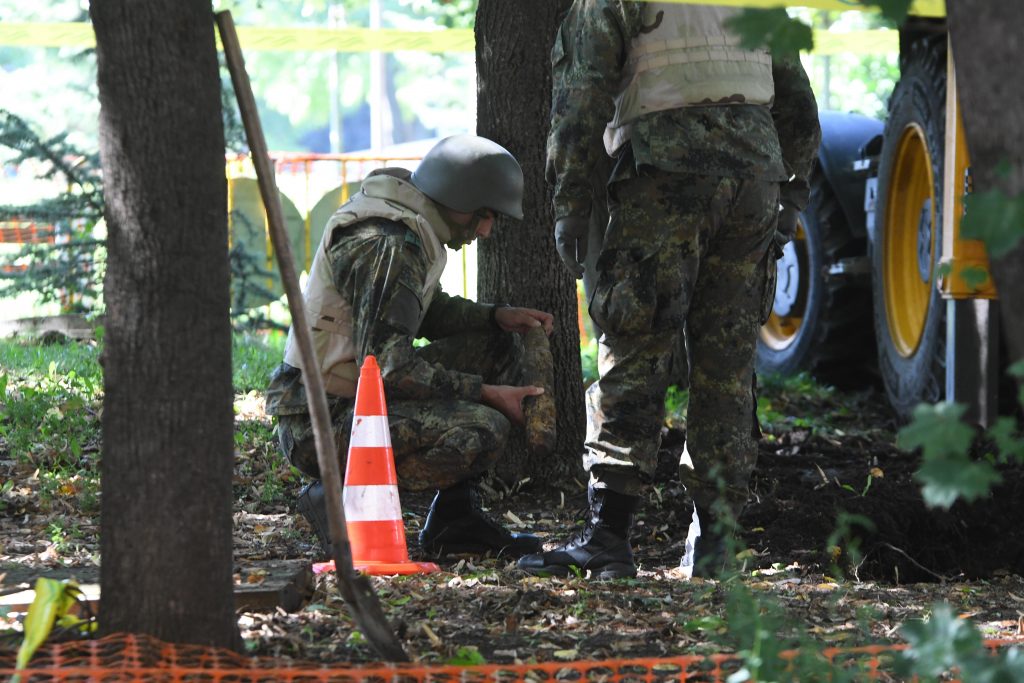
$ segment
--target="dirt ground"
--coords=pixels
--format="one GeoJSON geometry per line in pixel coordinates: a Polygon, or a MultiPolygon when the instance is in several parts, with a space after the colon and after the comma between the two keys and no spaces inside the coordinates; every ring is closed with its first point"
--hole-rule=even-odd
{"type": "MultiPolygon", "coordinates": [[[[667,427],[655,482],[646,495],[635,526],[634,545],[640,570],[637,579],[606,582],[528,577],[504,559],[455,557],[440,561],[441,573],[372,580],[386,612],[412,660],[427,663],[502,663],[676,655],[723,651],[738,647],[722,624],[730,593],[739,581],[760,597],[780,605],[797,627],[822,643],[842,646],[899,642],[899,627],[909,619],[926,616],[935,602],[948,602],[992,639],[1024,634],[1024,536],[1019,508],[1024,480],[1019,470],[1004,470],[1004,482],[987,500],[942,512],[925,508],[914,478],[916,458],[894,447],[896,425],[879,394],[868,391],[854,394],[771,395],[773,420],[767,427],[752,485],[754,497],[742,517],[745,571],[735,581],[680,580],[676,574],[690,512],[675,469],[685,432],[667,427]],[[868,527],[853,523],[853,534],[835,533],[842,513],[870,520],[868,527]],[[814,415],[818,422],[792,417],[814,415]]],[[[377,657],[353,624],[330,574],[317,577],[314,596],[298,611],[242,612],[240,622],[248,653],[322,662],[370,662],[377,657]]],[[[322,559],[308,526],[285,502],[263,503],[259,452],[239,453],[236,482],[235,539],[237,564],[270,559],[322,559]]],[[[98,519],[74,518],[74,510],[63,511],[79,531],[79,544],[60,553],[46,538],[44,514],[29,497],[11,498],[0,522],[0,572],[96,564],[98,519]]],[[[496,483],[486,503],[491,514],[513,528],[534,531],[553,543],[573,529],[585,504],[585,491],[531,488],[511,494],[496,483]]],[[[411,556],[423,560],[414,542],[430,500],[426,494],[402,494],[411,556]]],[[[14,476],[13,463],[0,449],[0,476],[14,476]]],[[[0,646],[16,632],[4,632],[0,616],[0,646]]]]}

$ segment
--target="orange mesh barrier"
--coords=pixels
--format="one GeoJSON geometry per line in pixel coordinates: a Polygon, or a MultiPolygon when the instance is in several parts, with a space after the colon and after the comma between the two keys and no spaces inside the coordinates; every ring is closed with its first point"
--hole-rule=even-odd
{"type": "Polygon", "coordinates": [[[44,243],[53,244],[55,240],[55,230],[54,225],[17,221],[0,222],[0,243],[44,243]]]}
{"type": "MultiPolygon", "coordinates": [[[[37,653],[27,669],[17,671],[14,667],[15,653],[0,651],[0,675],[7,676],[20,673],[24,682],[83,681],[113,682],[118,681],[239,683],[316,682],[349,683],[364,681],[404,683],[439,682],[480,683],[484,681],[538,683],[546,681],[591,681],[603,683],[691,682],[712,683],[722,682],[742,665],[733,655],[690,656],[581,662],[464,666],[368,665],[324,664],[245,656],[228,650],[192,645],[169,644],[143,635],[116,634],[99,640],[69,642],[47,645],[37,653]]],[[[891,680],[882,664],[905,646],[895,644],[852,648],[835,648],[824,650],[823,655],[842,667],[856,667],[859,680],[891,680]]],[[[991,650],[1022,641],[988,641],[987,645],[991,650]]]]}

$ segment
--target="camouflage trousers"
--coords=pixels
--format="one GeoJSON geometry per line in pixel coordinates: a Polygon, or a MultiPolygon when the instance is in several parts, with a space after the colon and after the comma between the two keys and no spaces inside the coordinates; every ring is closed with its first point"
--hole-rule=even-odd
{"type": "Polygon", "coordinates": [[[610,184],[610,215],[607,234],[596,265],[597,284],[590,302],[590,315],[601,328],[600,378],[587,392],[588,423],[584,464],[596,486],[636,495],[654,473],[664,417],[664,400],[679,336],[684,334],[689,363],[689,397],[686,447],[679,474],[695,502],[702,507],[725,502],[736,516],[746,500],[749,476],[756,461],[753,373],[755,345],[766,295],[770,244],[778,214],[779,185],[773,182],[687,175],[652,169],[610,184]]]}
{"type": "MultiPolygon", "coordinates": [[[[410,490],[444,489],[464,480],[479,477],[495,465],[507,441],[510,425],[506,417],[498,411],[480,403],[451,399],[411,400],[385,398],[399,487],[410,490]]],[[[469,333],[437,340],[415,351],[421,359],[456,371],[483,376],[484,384],[520,384],[523,343],[520,335],[496,331],[492,333],[469,333]]],[[[295,467],[313,478],[320,476],[309,414],[278,416],[279,443],[281,450],[295,467]]],[[[345,467],[353,417],[354,399],[331,398],[332,425],[342,473],[345,467]]]]}

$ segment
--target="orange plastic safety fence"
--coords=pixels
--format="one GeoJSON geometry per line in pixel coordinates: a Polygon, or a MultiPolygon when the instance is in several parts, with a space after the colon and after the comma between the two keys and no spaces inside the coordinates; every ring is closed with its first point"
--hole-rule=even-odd
{"type": "Polygon", "coordinates": [[[53,225],[19,221],[0,222],[0,243],[47,243],[52,244],[55,240],[55,229],[53,225]]]}
{"type": "MultiPolygon", "coordinates": [[[[322,664],[245,656],[225,649],[168,643],[143,635],[117,634],[96,640],[51,644],[38,651],[27,669],[14,669],[15,653],[0,651],[0,677],[20,673],[22,681],[41,682],[71,681],[112,683],[121,681],[223,683],[331,682],[346,683],[369,681],[377,683],[482,683],[487,680],[499,683],[560,681],[614,683],[722,682],[742,666],[734,655],[683,656],[679,657],[503,665],[447,666],[322,664]]],[[[835,663],[856,670],[858,680],[892,680],[884,671],[895,652],[904,646],[893,645],[827,649],[823,654],[835,663]]],[[[989,641],[991,649],[1020,642],[989,641]]]]}

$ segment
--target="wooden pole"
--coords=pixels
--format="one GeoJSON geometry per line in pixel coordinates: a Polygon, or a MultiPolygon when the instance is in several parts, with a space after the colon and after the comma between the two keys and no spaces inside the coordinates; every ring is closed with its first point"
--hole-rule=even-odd
{"type": "Polygon", "coordinates": [[[302,380],[305,386],[321,477],[324,487],[329,526],[339,588],[362,632],[381,656],[389,661],[409,661],[408,656],[389,625],[378,600],[367,578],[354,570],[341,496],[341,477],[323,381],[318,372],[308,372],[305,368],[317,368],[311,336],[287,235],[273,169],[240,46],[230,11],[216,12],[216,19],[256,173],[261,196],[267,213],[270,235],[292,319],[292,326],[299,349],[303,367],[302,380]]]}

